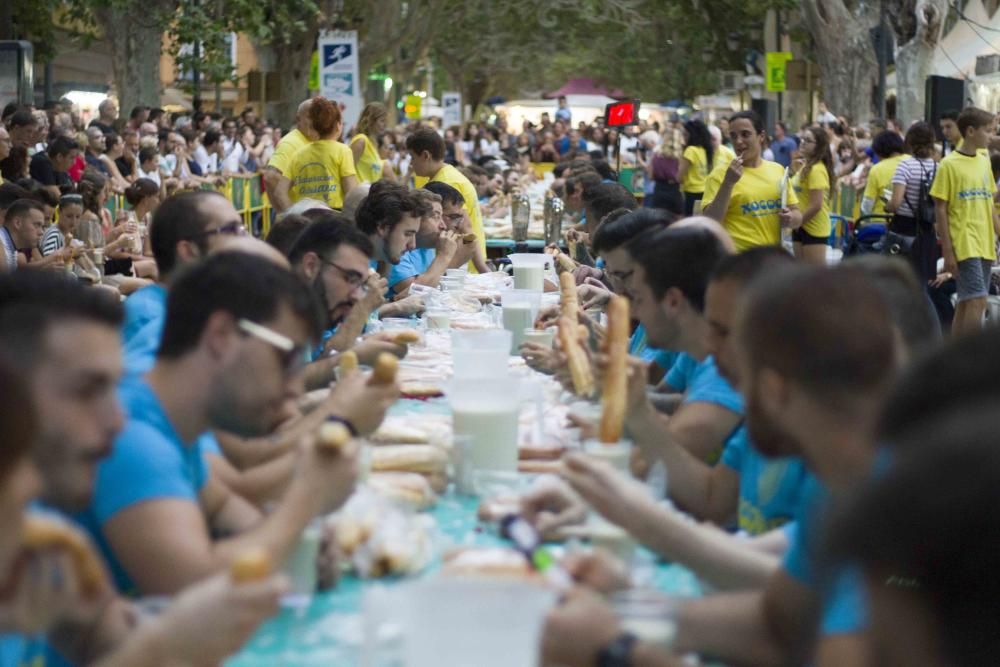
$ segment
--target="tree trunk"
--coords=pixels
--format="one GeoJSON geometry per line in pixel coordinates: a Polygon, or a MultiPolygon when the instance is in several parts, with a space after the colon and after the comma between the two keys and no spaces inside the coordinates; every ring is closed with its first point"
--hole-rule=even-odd
{"type": "Polygon", "coordinates": [[[278,101],[267,104],[267,115],[281,127],[287,129],[293,127],[298,106],[309,95],[308,84],[312,53],[317,44],[318,29],[312,28],[292,44],[272,45],[274,56],[274,70],[278,75],[279,80],[278,101]]]}
{"type": "Polygon", "coordinates": [[[857,15],[845,6],[844,0],[802,0],[803,16],[815,44],[817,61],[821,69],[824,101],[834,115],[846,115],[852,123],[866,122],[873,115],[873,89],[879,73],[873,45],[869,31],[877,22],[877,12],[868,6],[857,15]]]}
{"type": "Polygon", "coordinates": [[[161,11],[165,10],[168,4],[160,0],[144,3],[113,4],[96,12],[106,39],[110,45],[114,82],[122,114],[128,114],[133,107],[141,105],[156,107],[160,105],[161,86],[160,73],[160,60],[163,26],[160,21],[161,11]]]}
{"type": "Polygon", "coordinates": [[[917,30],[913,38],[899,48],[896,58],[897,98],[897,117],[905,126],[924,117],[925,91],[925,81],[932,71],[933,58],[939,39],[947,5],[945,0],[919,0],[916,9],[917,30]]]}

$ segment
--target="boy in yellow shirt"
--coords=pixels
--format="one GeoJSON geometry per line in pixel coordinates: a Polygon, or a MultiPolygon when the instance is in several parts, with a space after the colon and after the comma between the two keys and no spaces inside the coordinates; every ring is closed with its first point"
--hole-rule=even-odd
{"type": "Polygon", "coordinates": [[[738,157],[727,165],[719,165],[708,177],[702,202],[702,213],[720,222],[731,236],[739,253],[752,247],[781,244],[781,228],[797,229],[802,223],[802,215],[798,208],[798,200],[791,184],[786,184],[786,202],[782,208],[781,183],[786,170],[780,164],[762,159],[762,150],[766,137],[763,123],[758,115],[750,110],[735,114],[730,120],[730,137],[738,157]]]}
{"type": "Polygon", "coordinates": [[[471,223],[472,231],[476,236],[477,251],[469,267],[470,271],[485,272],[488,268],[485,262],[486,250],[484,230],[477,192],[475,186],[453,166],[444,163],[445,151],[446,147],[443,139],[432,128],[421,128],[407,138],[406,147],[412,157],[411,165],[416,176],[427,178],[431,182],[443,182],[455,188],[461,193],[465,203],[464,207],[471,223]]]}
{"type": "Polygon", "coordinates": [[[979,151],[987,147],[996,124],[992,113],[973,107],[962,110],[957,122],[962,138],[962,146],[945,157],[941,162],[929,193],[934,200],[936,226],[944,259],[944,270],[956,277],[958,302],[953,323],[953,332],[959,334],[981,328],[986,305],[992,266],[996,258],[995,244],[998,225],[993,203],[993,195],[996,190],[989,158],[979,151]]]}

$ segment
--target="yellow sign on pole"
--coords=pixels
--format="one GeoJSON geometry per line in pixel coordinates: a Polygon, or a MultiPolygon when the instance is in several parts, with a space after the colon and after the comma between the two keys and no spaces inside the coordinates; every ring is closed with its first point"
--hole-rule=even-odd
{"type": "Polygon", "coordinates": [[[314,50],[311,57],[310,70],[308,82],[308,88],[310,92],[318,91],[320,87],[319,76],[319,50],[314,50]]]}
{"type": "Polygon", "coordinates": [[[422,98],[417,95],[407,95],[405,99],[405,104],[404,109],[406,117],[410,119],[417,120],[421,119],[422,105],[422,98]]]}
{"type": "Polygon", "coordinates": [[[793,58],[791,52],[768,52],[766,55],[766,90],[770,92],[783,92],[786,88],[786,63],[793,58]]]}

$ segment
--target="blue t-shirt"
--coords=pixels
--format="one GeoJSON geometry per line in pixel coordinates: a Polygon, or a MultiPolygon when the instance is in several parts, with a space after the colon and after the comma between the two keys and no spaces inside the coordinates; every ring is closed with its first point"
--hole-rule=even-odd
{"type": "Polygon", "coordinates": [[[817,558],[813,552],[822,534],[824,512],[830,503],[829,492],[815,476],[808,474],[801,494],[803,499],[796,517],[796,528],[789,533],[790,545],[783,562],[783,567],[787,574],[802,584],[816,591],[822,598],[821,635],[852,634],[864,631],[868,622],[866,597],[860,573],[852,567],[843,567],[834,572],[828,581],[822,581],[817,566],[817,558]]]}
{"type": "Polygon", "coordinates": [[[715,403],[739,415],[743,415],[743,398],[719,373],[713,357],[708,356],[700,362],[687,353],[680,353],[665,378],[667,383],[678,391],[684,393],[683,403],[700,402],[715,403]]]}
{"type": "Polygon", "coordinates": [[[391,267],[388,280],[388,284],[390,291],[401,281],[409,278],[418,276],[427,270],[436,258],[436,250],[432,248],[418,248],[402,254],[400,263],[391,267]]]}
{"type": "Polygon", "coordinates": [[[91,505],[75,519],[90,532],[109,566],[118,589],[124,593],[135,593],[135,586],[103,536],[103,526],[121,511],[143,502],[171,498],[198,503],[198,494],[209,477],[201,450],[202,438],[188,444],[181,441],[152,388],[139,376],[124,379],[119,389],[119,396],[127,416],[125,425],[115,441],[112,454],[99,464],[91,505]]]}
{"type": "Polygon", "coordinates": [[[792,153],[797,150],[799,144],[792,138],[787,136],[782,139],[773,141],[770,146],[774,157],[774,161],[788,168],[791,164],[792,153]]]}
{"type": "Polygon", "coordinates": [[[672,367],[680,353],[660,349],[649,346],[646,331],[643,325],[639,324],[634,331],[630,339],[629,346],[629,355],[637,357],[645,361],[655,363],[666,371],[672,367]]]}
{"type": "Polygon", "coordinates": [[[739,474],[739,495],[738,528],[752,535],[759,535],[792,521],[801,505],[803,488],[808,474],[801,459],[794,457],[767,459],[750,444],[746,424],[740,426],[727,442],[723,451],[721,462],[739,474]]]}
{"type": "Polygon", "coordinates": [[[46,667],[46,649],[47,643],[42,635],[34,637],[17,634],[0,634],[0,667],[46,667]]]}
{"type": "Polygon", "coordinates": [[[166,314],[167,290],[161,285],[155,284],[140,289],[127,298],[124,303],[125,318],[122,327],[122,342],[126,346],[134,336],[150,322],[155,320],[160,322],[161,327],[166,314]]]}

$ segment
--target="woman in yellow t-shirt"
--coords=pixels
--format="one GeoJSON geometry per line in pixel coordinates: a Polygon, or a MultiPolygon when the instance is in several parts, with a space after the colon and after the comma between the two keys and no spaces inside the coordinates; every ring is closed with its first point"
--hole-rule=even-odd
{"type": "Polygon", "coordinates": [[[830,205],[834,170],[828,135],[825,130],[817,126],[808,127],[799,149],[805,161],[792,180],[792,186],[803,207],[802,216],[802,226],[793,232],[794,251],[795,257],[823,267],[826,263],[826,250],[831,230],[830,205]]]}
{"type": "Polygon", "coordinates": [[[358,177],[361,182],[374,183],[382,178],[382,161],[379,155],[378,147],[379,137],[386,129],[388,119],[385,107],[378,102],[368,103],[362,112],[355,129],[355,134],[350,143],[352,153],[358,177]]]}
{"type": "Polygon", "coordinates": [[[307,113],[312,127],[318,136],[318,140],[306,145],[293,156],[289,168],[289,176],[292,183],[289,193],[291,203],[308,198],[322,200],[334,209],[341,209],[347,193],[358,184],[353,157],[350,149],[338,140],[342,129],[342,122],[339,108],[335,103],[318,96],[312,100],[307,113]]]}
{"type": "Polygon", "coordinates": [[[693,214],[696,203],[701,200],[705,189],[705,182],[707,175],[713,170],[709,165],[715,165],[716,151],[713,146],[711,136],[707,127],[703,121],[695,119],[684,122],[684,130],[686,137],[685,147],[679,165],[679,176],[685,201],[685,215],[689,216],[693,214]]]}
{"type": "Polygon", "coordinates": [[[743,251],[753,247],[781,244],[781,228],[795,229],[801,226],[802,218],[794,188],[787,184],[785,206],[782,207],[782,182],[786,169],[776,162],[763,160],[762,151],[766,141],[766,134],[762,120],[752,111],[738,112],[729,119],[730,135],[737,157],[727,165],[720,165],[713,170],[706,181],[703,202],[703,214],[720,222],[732,237],[738,251],[743,251]]]}

